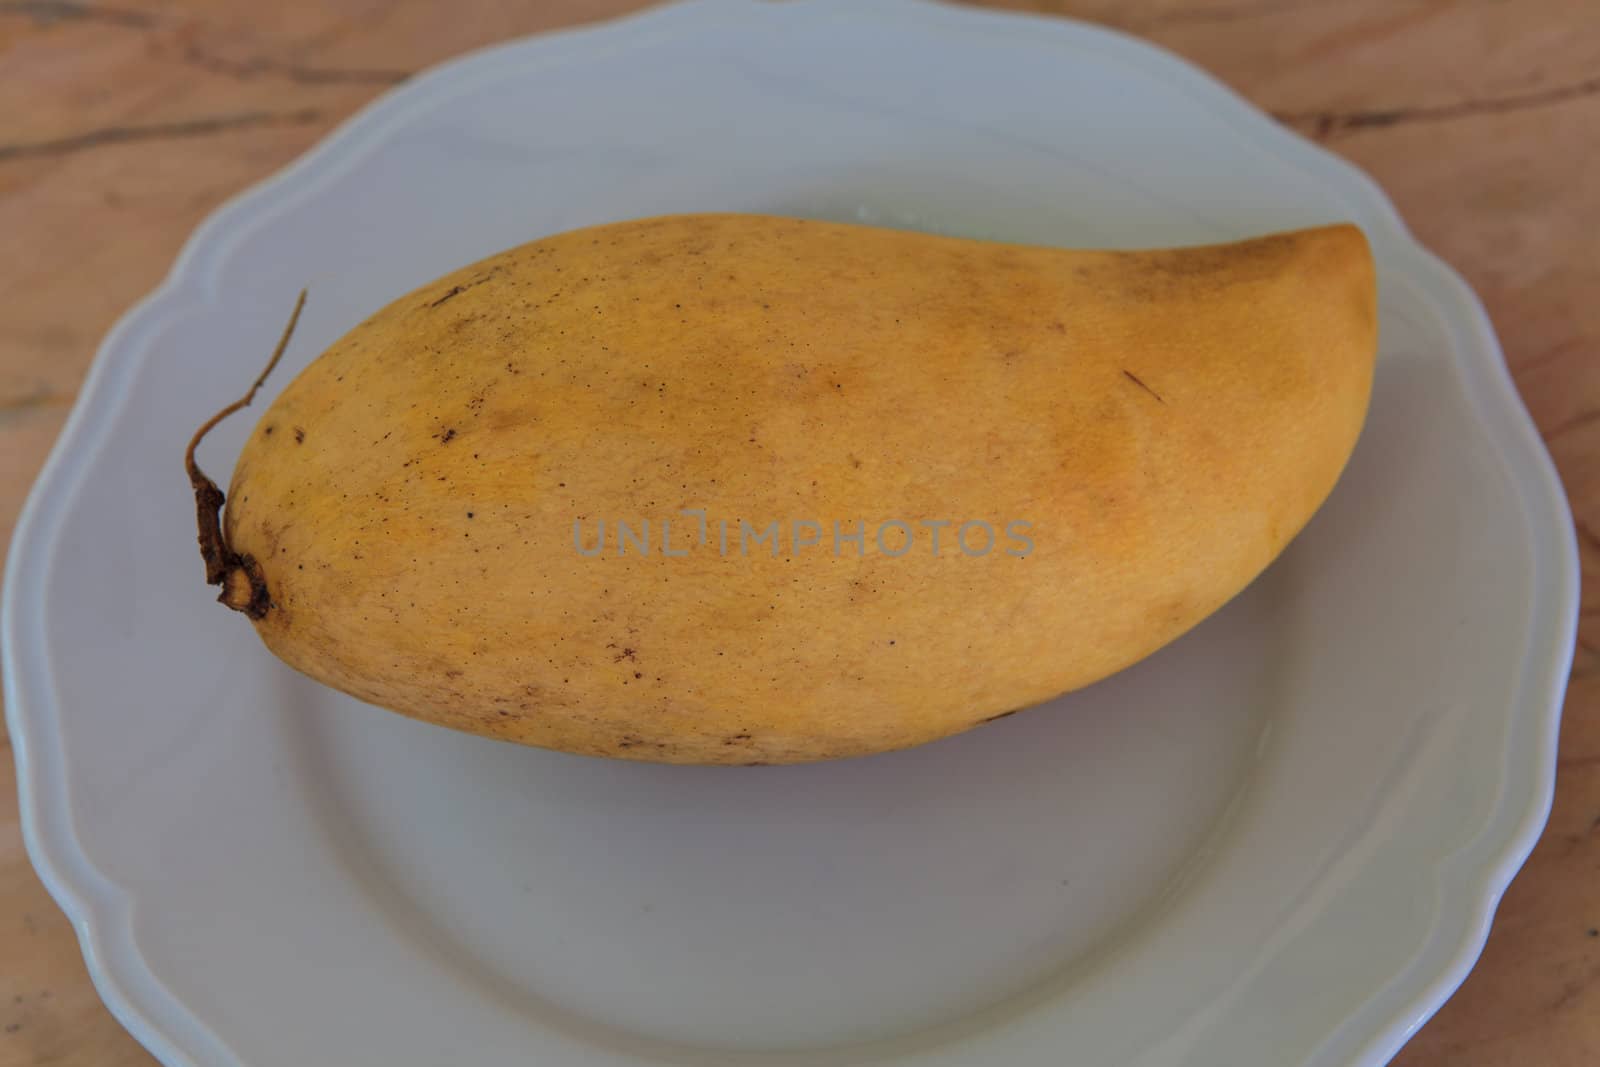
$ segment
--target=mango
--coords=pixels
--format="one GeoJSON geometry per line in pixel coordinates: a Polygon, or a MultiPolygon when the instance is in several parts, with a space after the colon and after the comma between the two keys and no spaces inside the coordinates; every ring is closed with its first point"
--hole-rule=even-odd
{"type": "Polygon", "coordinates": [[[219,527],[220,494],[188,456],[211,579],[278,657],[314,679],[373,704],[451,728],[574,753],[676,763],[780,764],[878,753],[941,738],[1092,683],[1153,653],[1223,605],[1270,564],[1327,498],[1355,444],[1368,407],[1376,350],[1375,273],[1365,239],[1354,225],[1325,226],[1213,246],[1134,251],[1062,250],[763,215],[662,216],[577,230],[514,247],[402,296],[348,332],[290,383],[260,419],[237,461],[219,527]]]}

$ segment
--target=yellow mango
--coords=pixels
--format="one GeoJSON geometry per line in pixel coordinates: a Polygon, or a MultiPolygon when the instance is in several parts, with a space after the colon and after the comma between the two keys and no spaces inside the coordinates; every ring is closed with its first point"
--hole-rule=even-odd
{"type": "Polygon", "coordinates": [[[236,465],[220,531],[214,514],[222,498],[193,464],[209,575],[275,654],[309,676],[368,702],[452,728],[570,752],[680,763],[788,763],[882,752],[942,737],[1099,680],[1169,643],[1234,596],[1280,553],[1329,494],[1356,441],[1369,402],[1376,334],[1374,270],[1364,237],[1344,224],[1226,244],[1154,251],[1066,251],[789,218],[726,214],[658,217],[579,230],[528,243],[454,272],[391,303],[338,340],[283,391],[254,429],[236,465]]]}

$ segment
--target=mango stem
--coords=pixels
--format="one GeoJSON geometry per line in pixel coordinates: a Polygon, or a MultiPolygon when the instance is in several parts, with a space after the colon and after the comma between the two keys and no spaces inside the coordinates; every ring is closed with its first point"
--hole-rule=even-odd
{"type": "Polygon", "coordinates": [[[203,473],[195,460],[195,452],[202,439],[223,419],[249,405],[286,350],[295,329],[306,299],[307,292],[302,289],[271,358],[244,396],[225,407],[204,423],[191,438],[185,453],[185,467],[196,501],[199,546],[205,564],[207,584],[222,586],[217,601],[256,620],[264,617],[272,604],[260,567],[251,556],[238,554],[231,546],[221,519],[225,496],[213,480],[203,473]]]}

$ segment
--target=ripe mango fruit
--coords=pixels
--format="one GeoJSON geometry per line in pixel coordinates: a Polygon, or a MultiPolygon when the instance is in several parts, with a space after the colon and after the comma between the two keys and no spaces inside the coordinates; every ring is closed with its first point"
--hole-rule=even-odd
{"type": "Polygon", "coordinates": [[[255,427],[236,465],[219,529],[220,494],[193,464],[208,573],[276,655],[305,674],[363,700],[448,727],[568,752],[678,763],[777,764],[878,753],[943,737],[1101,679],[1171,642],[1234,596],[1280,553],[1328,496],[1355,444],[1369,401],[1376,347],[1375,270],[1361,231],[1342,224],[1211,246],[1148,251],[1058,250],[764,215],[665,216],[582,229],[521,245],[450,274],[392,302],[342,337],[288,385],[255,427]]]}

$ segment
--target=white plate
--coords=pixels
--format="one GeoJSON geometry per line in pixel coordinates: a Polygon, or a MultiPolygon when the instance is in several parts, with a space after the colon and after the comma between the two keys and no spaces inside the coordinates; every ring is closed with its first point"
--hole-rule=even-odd
{"type": "MultiPolygon", "coordinates": [[[[697,1],[602,27],[510,44],[449,64],[382,99],[290,169],[220,211],[192,239],[167,282],[113,330],[18,530],[5,594],[5,676],[30,855],[79,931],[95,983],[120,1020],[169,1065],[545,1065],[1322,1065],[1382,1062],[1460,981],[1481,945],[1496,899],[1539,833],[1551,794],[1558,706],[1575,630],[1576,552],[1557,479],[1513,391],[1485,315],[1463,283],[1413,241],[1374,185],[1167,54],[1088,25],[913,3],[697,1]],[[179,454],[190,429],[253,375],[300,284],[313,296],[279,383],[391,295],[513,242],[588,223],[661,212],[728,209],[831,217],[1060,245],[1185,244],[1351,217],[1369,232],[1381,268],[1382,354],[1370,423],[1339,490],[1281,561],[1217,617],[1145,664],[1081,693],[949,741],[875,759],[791,768],[676,768],[578,759],[458,735],[355,703],[292,674],[203,585],[179,454]]],[[[237,417],[208,442],[205,459],[222,474],[253,419],[237,417]]]]}

